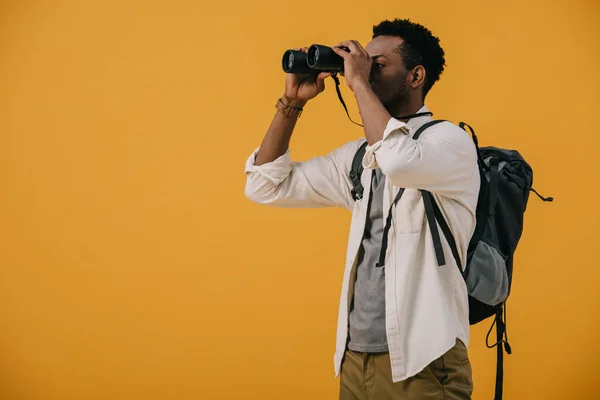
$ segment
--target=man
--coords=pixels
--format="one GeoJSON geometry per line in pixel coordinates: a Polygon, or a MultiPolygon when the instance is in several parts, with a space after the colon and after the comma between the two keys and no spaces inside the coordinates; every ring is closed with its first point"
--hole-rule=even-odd
{"type": "Polygon", "coordinates": [[[276,105],[278,110],[259,148],[252,153],[246,164],[247,183],[245,196],[258,203],[284,207],[309,207],[332,206],[344,207],[352,212],[352,218],[338,319],[337,348],[334,358],[336,377],[340,376],[340,399],[470,399],[472,392],[472,373],[467,351],[469,336],[468,301],[466,286],[446,240],[442,241],[447,264],[438,266],[420,189],[431,191],[454,235],[462,260],[466,259],[467,246],[475,227],[475,214],[480,182],[475,145],[467,134],[453,123],[445,122],[430,126],[416,141],[413,137],[418,128],[432,119],[424,99],[445,68],[444,53],[437,38],[426,28],[409,20],[395,20],[374,25],[372,41],[364,48],[355,40],[343,41],[332,48],[343,58],[345,81],[355,96],[363,122],[365,138],[347,143],[328,154],[302,162],[291,162],[288,146],[298,113],[309,101],[324,90],[324,80],[332,74],[324,72],[316,76],[287,74],[285,92],[276,105]],[[363,161],[364,171],[361,177],[364,193],[362,199],[354,200],[349,173],[354,155],[364,141],[368,143],[363,161]],[[387,236],[383,232],[390,212],[391,216],[387,236]],[[393,201],[402,188],[402,196],[394,206],[393,201]]]}

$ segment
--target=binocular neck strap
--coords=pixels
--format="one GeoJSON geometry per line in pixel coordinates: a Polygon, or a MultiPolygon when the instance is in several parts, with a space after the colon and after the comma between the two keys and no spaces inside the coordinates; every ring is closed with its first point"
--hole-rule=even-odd
{"type": "Polygon", "coordinates": [[[340,84],[337,74],[334,73],[331,75],[333,80],[335,81],[336,87],[336,91],[339,99],[345,110],[350,121],[359,126],[363,127],[363,125],[357,123],[352,120],[350,116],[346,105],[344,101],[339,88],[340,84]]]}
{"type": "Polygon", "coordinates": [[[393,117],[399,120],[408,119],[424,116],[433,116],[433,113],[431,112],[423,112],[421,113],[413,114],[405,116],[393,117]]]}
{"type": "MultiPolygon", "coordinates": [[[[352,120],[350,116],[346,105],[344,101],[339,88],[340,84],[337,74],[333,73],[331,78],[335,81],[336,87],[336,91],[339,99],[345,110],[347,115],[351,122],[359,126],[363,127],[363,125],[359,124],[352,120]]],[[[433,116],[433,113],[429,112],[423,112],[421,113],[413,114],[405,116],[393,117],[399,120],[414,118],[424,116],[433,116]]]]}

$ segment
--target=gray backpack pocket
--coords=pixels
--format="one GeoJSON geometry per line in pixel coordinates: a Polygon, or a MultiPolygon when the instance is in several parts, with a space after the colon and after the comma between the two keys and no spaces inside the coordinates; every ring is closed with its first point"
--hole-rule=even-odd
{"type": "Polygon", "coordinates": [[[509,280],[506,265],[507,258],[494,247],[487,243],[482,239],[478,243],[473,253],[469,266],[469,271],[466,280],[467,287],[469,295],[486,304],[491,306],[495,306],[507,299],[509,290],[509,280]]]}

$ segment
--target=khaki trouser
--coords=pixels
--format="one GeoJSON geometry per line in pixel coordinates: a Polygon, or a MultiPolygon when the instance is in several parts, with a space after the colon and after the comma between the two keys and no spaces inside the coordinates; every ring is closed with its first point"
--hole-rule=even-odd
{"type": "Polygon", "coordinates": [[[346,349],[341,369],[340,388],[340,400],[381,400],[385,399],[412,400],[428,399],[443,400],[469,400],[473,391],[472,372],[470,363],[465,345],[458,339],[456,345],[441,357],[435,360],[422,371],[416,375],[404,381],[392,383],[390,359],[389,353],[367,353],[357,352],[346,349]]]}

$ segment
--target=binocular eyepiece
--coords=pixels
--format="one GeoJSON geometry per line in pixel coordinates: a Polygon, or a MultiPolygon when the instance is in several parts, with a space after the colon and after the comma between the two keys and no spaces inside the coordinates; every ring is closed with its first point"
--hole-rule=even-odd
{"type": "Polygon", "coordinates": [[[316,44],[312,44],[309,48],[307,53],[295,50],[288,50],[283,54],[282,65],[284,72],[295,74],[317,74],[321,72],[343,72],[344,63],[344,59],[333,51],[331,47],[316,44]]]}

